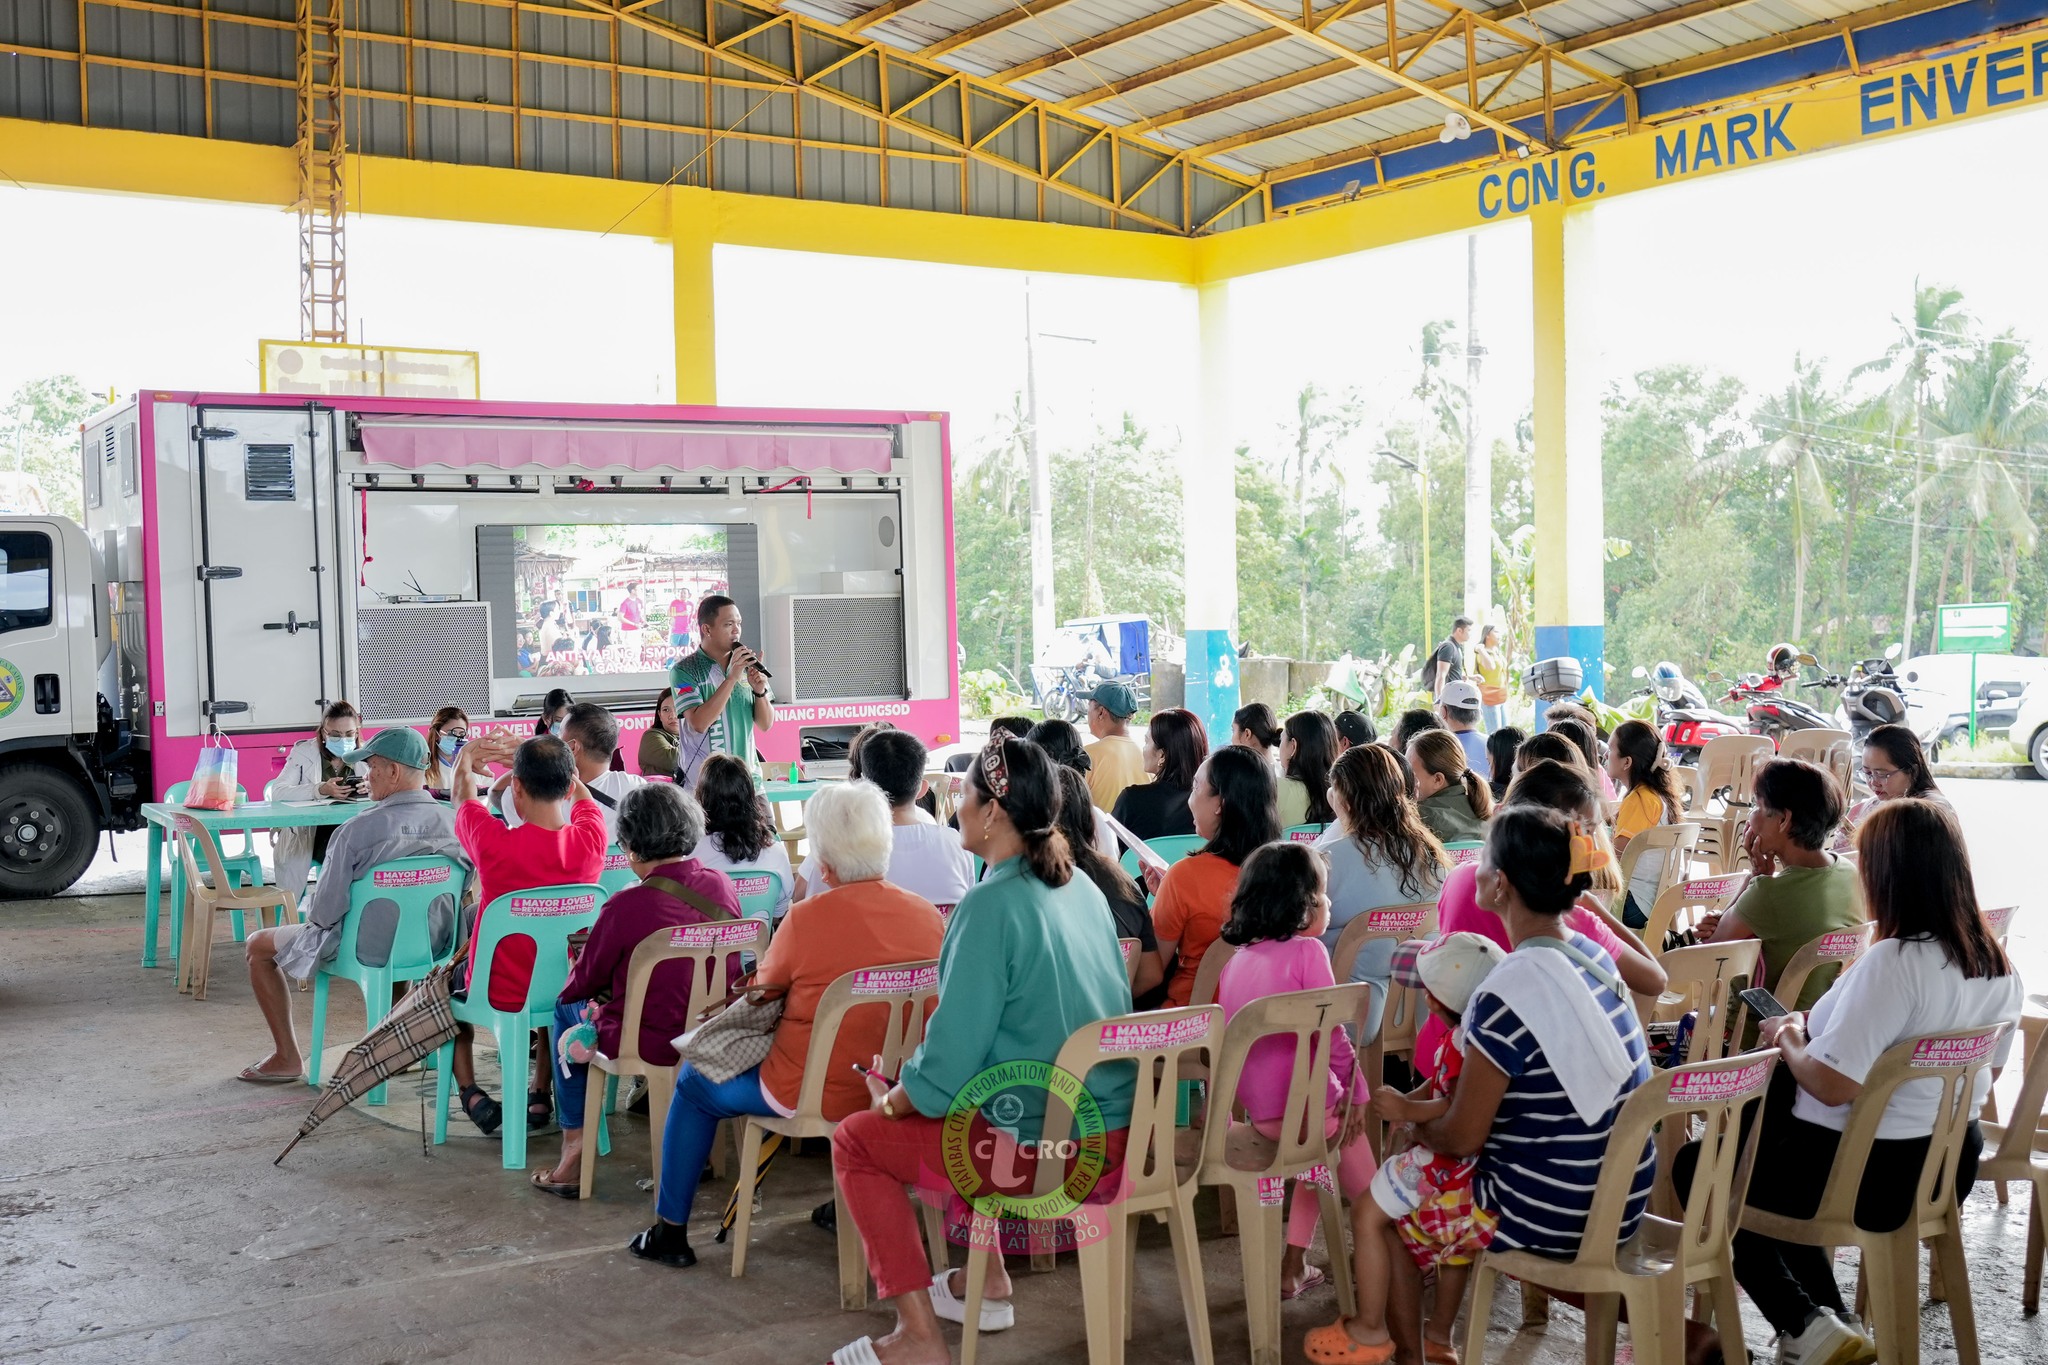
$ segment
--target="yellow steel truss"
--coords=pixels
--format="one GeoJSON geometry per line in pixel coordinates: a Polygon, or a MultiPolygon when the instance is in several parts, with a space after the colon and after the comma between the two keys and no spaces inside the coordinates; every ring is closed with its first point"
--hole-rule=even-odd
{"type": "Polygon", "coordinates": [[[297,111],[298,217],[301,279],[301,339],[312,342],[339,343],[347,341],[345,222],[346,216],[345,166],[346,156],[342,0],[297,0],[297,111]]]}

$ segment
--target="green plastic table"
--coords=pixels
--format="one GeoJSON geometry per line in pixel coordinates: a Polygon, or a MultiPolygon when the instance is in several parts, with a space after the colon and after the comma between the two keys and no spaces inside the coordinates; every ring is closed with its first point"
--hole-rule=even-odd
{"type": "MultiPolygon", "coordinates": [[[[230,811],[192,809],[176,803],[146,803],[140,810],[149,831],[141,966],[151,968],[158,966],[157,942],[162,902],[161,867],[163,847],[177,817],[187,815],[219,837],[223,832],[340,825],[369,806],[371,802],[335,802],[324,800],[309,802],[254,802],[243,804],[230,811]]],[[[175,962],[179,945],[171,944],[171,958],[175,962]]]]}

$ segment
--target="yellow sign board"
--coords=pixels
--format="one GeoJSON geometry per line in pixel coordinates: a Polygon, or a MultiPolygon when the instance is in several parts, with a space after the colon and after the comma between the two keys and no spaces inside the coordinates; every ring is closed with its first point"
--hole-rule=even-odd
{"type": "Polygon", "coordinates": [[[261,392],[318,395],[353,395],[453,399],[480,398],[479,353],[464,351],[266,340],[259,341],[261,392]]]}

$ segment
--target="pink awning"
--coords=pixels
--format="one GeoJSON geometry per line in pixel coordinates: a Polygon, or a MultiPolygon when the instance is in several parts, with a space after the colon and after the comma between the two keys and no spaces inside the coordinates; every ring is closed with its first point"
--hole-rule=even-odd
{"type": "Polygon", "coordinates": [[[619,472],[629,471],[888,474],[895,442],[886,428],[830,427],[763,428],[678,425],[651,426],[574,424],[538,421],[499,423],[412,418],[394,422],[363,421],[360,430],[366,461],[414,470],[426,468],[619,472]]]}

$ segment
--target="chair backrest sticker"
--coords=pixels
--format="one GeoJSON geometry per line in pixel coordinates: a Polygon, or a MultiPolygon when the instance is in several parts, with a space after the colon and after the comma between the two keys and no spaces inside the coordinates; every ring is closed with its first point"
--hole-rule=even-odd
{"type": "Polygon", "coordinates": [[[760,921],[749,919],[691,924],[672,928],[669,940],[670,946],[700,948],[752,942],[760,932],[760,921]]]}
{"type": "Polygon", "coordinates": [[[731,879],[737,895],[744,897],[764,895],[770,890],[771,882],[767,875],[737,876],[731,879]]]}
{"type": "Polygon", "coordinates": [[[597,898],[593,892],[579,895],[552,897],[515,896],[510,898],[509,911],[512,915],[528,917],[551,917],[587,913],[595,910],[597,898]]]}
{"type": "Polygon", "coordinates": [[[1857,931],[1835,931],[1823,935],[1814,941],[1814,951],[1817,958],[1829,959],[1852,958],[1860,955],[1864,947],[1863,935],[1857,931]]]}
{"type": "Polygon", "coordinates": [[[443,883],[449,881],[453,870],[446,866],[425,868],[380,870],[372,872],[372,884],[378,888],[405,887],[443,883]]]}
{"type": "Polygon", "coordinates": [[[1211,1017],[1205,1014],[1158,1022],[1123,1022],[1105,1023],[1099,1028],[1098,1045],[1104,1052],[1137,1052],[1182,1047],[1207,1040],[1211,1031],[1211,1017]]]}
{"type": "Polygon", "coordinates": [[[1727,1069],[1694,1073],[1683,1072],[1673,1077],[1668,1094],[1670,1103],[1690,1105],[1730,1100],[1747,1096],[1764,1088],[1770,1073],[1770,1061],[1764,1060],[1736,1069],[1727,1069]]]}
{"type": "Polygon", "coordinates": [[[1419,929],[1428,913],[1426,909],[1403,908],[1368,911],[1367,922],[1367,933],[1413,933],[1419,929]]]}
{"type": "Polygon", "coordinates": [[[630,860],[625,853],[606,853],[603,866],[605,871],[618,871],[630,869],[630,860]]]}
{"type": "Polygon", "coordinates": [[[1682,896],[1689,901],[1717,898],[1726,895],[1736,883],[1736,877],[1717,877],[1691,880],[1683,884],[1682,896]]]}
{"type": "Polygon", "coordinates": [[[2001,1030],[1994,1029],[1981,1034],[1966,1037],[1925,1039],[1916,1045],[1910,1063],[1914,1067],[1944,1067],[1973,1065],[1988,1057],[1996,1045],[2001,1030]]]}
{"type": "Polygon", "coordinates": [[[934,965],[908,969],[888,968],[873,968],[856,971],[850,993],[857,995],[881,995],[935,990],[938,983],[938,967],[934,965]]]}
{"type": "Polygon", "coordinates": [[[1479,859],[1483,850],[1476,848],[1457,848],[1447,850],[1454,867],[1476,863],[1479,859]]]}

